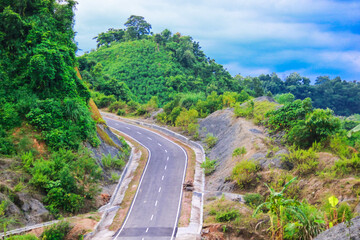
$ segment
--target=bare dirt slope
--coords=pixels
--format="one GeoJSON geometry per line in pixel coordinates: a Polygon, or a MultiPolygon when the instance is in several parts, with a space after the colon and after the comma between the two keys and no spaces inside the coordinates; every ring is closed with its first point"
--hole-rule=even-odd
{"type": "Polygon", "coordinates": [[[247,152],[242,158],[245,159],[254,159],[260,162],[263,167],[270,165],[280,165],[280,160],[279,155],[287,150],[279,148],[271,157],[266,158],[269,149],[267,136],[263,128],[254,124],[250,121],[243,118],[236,118],[232,109],[224,109],[213,113],[206,118],[200,121],[200,135],[203,141],[208,133],[212,133],[218,140],[215,146],[210,151],[209,149],[207,155],[211,160],[216,159],[218,164],[214,173],[207,178],[206,185],[206,190],[211,191],[218,191],[231,192],[234,186],[234,183],[228,181],[229,176],[231,176],[232,170],[235,165],[240,159],[232,156],[234,149],[241,147],[245,147],[247,152]]]}

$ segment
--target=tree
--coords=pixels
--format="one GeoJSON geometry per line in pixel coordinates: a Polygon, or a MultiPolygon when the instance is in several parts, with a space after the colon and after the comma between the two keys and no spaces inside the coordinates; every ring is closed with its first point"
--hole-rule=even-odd
{"type": "Polygon", "coordinates": [[[98,34],[99,35],[93,38],[94,39],[95,39],[97,43],[97,48],[104,45],[108,46],[113,42],[119,42],[123,40],[125,35],[125,31],[122,29],[116,29],[110,28],[107,32],[98,34]]]}
{"type": "Polygon", "coordinates": [[[150,24],[146,22],[142,16],[131,15],[128,19],[126,23],[124,24],[126,27],[127,28],[126,31],[130,39],[140,39],[145,35],[149,35],[150,33],[151,28],[152,28],[150,24]]]}

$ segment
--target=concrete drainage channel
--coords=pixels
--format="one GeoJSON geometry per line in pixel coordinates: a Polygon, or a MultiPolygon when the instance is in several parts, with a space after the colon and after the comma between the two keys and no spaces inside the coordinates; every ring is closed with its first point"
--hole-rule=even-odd
{"type": "Polygon", "coordinates": [[[148,127],[161,132],[168,136],[173,137],[177,139],[186,144],[192,148],[196,155],[196,161],[194,181],[194,189],[192,199],[192,205],[191,212],[190,223],[188,227],[180,227],[177,232],[176,239],[181,240],[187,240],[200,239],[203,221],[203,212],[205,181],[205,175],[203,170],[200,165],[205,159],[205,152],[202,146],[199,144],[182,135],[165,128],[155,125],[146,123],[141,121],[126,119],[110,113],[101,112],[102,115],[108,117],[118,119],[125,122],[142,126],[148,127]]]}

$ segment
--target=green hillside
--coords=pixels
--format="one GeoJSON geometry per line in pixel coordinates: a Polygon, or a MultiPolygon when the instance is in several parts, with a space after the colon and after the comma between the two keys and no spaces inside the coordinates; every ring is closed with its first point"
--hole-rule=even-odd
{"type": "MultiPolygon", "coordinates": [[[[143,34],[138,37],[132,37],[127,35],[128,29],[122,38],[115,40],[110,38],[109,43],[101,45],[98,49],[79,58],[80,70],[84,79],[91,84],[90,87],[106,94],[106,95],[113,94],[119,99],[126,100],[132,99],[144,104],[153,96],[157,96],[161,103],[168,102],[172,96],[179,93],[195,92],[193,93],[203,92],[209,94],[213,91],[220,93],[227,91],[240,91],[241,87],[222,66],[218,64],[212,59],[207,58],[203,52],[198,42],[193,41],[191,37],[182,35],[178,33],[172,35],[169,30],[165,30],[160,34],[151,35],[143,34]],[[122,87],[124,94],[118,94],[112,85],[113,80],[120,82],[124,82],[130,89],[133,95],[127,91],[125,86],[122,87]]],[[[101,43],[103,34],[111,34],[115,30],[109,30],[108,32],[99,34],[97,41],[101,43]]]]}
{"type": "Polygon", "coordinates": [[[75,34],[73,30],[75,1],[71,0],[64,1],[48,0],[16,1],[5,0],[0,2],[0,157],[2,169],[2,174],[0,180],[0,230],[24,224],[26,220],[22,212],[14,212],[14,209],[21,209],[23,203],[19,199],[18,193],[24,194],[29,202],[33,197],[45,204],[50,214],[54,217],[88,211],[94,207],[94,199],[99,190],[99,182],[102,176],[102,171],[88,150],[82,145],[86,141],[96,148],[100,143],[96,133],[96,123],[92,118],[89,108],[90,92],[81,80],[77,77],[75,69],[77,64],[75,53],[77,47],[74,40],[75,34]]]}

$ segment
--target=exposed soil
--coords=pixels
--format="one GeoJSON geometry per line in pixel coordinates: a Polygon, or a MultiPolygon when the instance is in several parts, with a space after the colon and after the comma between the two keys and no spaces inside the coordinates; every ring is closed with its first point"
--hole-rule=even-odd
{"type": "Polygon", "coordinates": [[[206,179],[206,190],[211,191],[220,191],[231,192],[235,185],[227,180],[232,175],[232,170],[238,161],[251,158],[254,154],[259,153],[266,155],[268,148],[265,143],[266,135],[264,129],[243,118],[236,118],[232,109],[224,109],[213,113],[206,118],[200,121],[200,135],[204,141],[209,132],[219,139],[216,144],[210,151],[209,149],[207,156],[213,160],[217,160],[217,164],[216,171],[206,179]],[[240,147],[245,147],[247,153],[240,158],[233,158],[232,155],[234,150],[240,147]]]}
{"type": "MultiPolygon", "coordinates": [[[[213,113],[206,118],[200,121],[200,135],[204,143],[207,134],[210,133],[219,139],[213,148],[207,150],[207,156],[211,159],[217,160],[217,166],[215,172],[206,178],[206,185],[205,190],[211,193],[216,193],[220,192],[241,194],[252,193],[259,193],[266,196],[268,195],[268,190],[264,183],[267,183],[277,190],[282,189],[284,183],[288,181],[295,176],[294,172],[282,169],[281,155],[288,153],[287,149],[279,144],[281,139],[273,139],[267,135],[266,131],[263,127],[254,125],[252,122],[243,118],[236,118],[232,109],[225,109],[213,113]],[[252,182],[244,189],[239,188],[235,181],[231,181],[232,170],[236,164],[245,159],[252,159],[260,163],[262,170],[258,172],[256,180],[252,182]],[[246,154],[238,157],[232,157],[233,150],[239,147],[246,147],[246,154]]],[[[316,173],[301,177],[289,187],[286,193],[289,197],[294,197],[300,200],[305,199],[311,204],[319,205],[324,203],[330,195],[334,195],[341,201],[346,201],[353,208],[358,205],[359,201],[358,196],[360,192],[360,180],[353,177],[338,179],[334,177],[327,176],[323,176],[319,173],[327,168],[331,168],[339,158],[331,153],[325,152],[317,153],[319,164],[316,173]]],[[[262,239],[267,238],[266,235],[258,235],[252,231],[250,227],[241,227],[237,226],[236,230],[229,228],[227,232],[223,230],[225,223],[220,224],[210,219],[214,216],[209,216],[205,208],[205,223],[202,236],[205,239],[262,239]]],[[[205,204],[210,204],[213,199],[205,200],[205,204]]]]}

